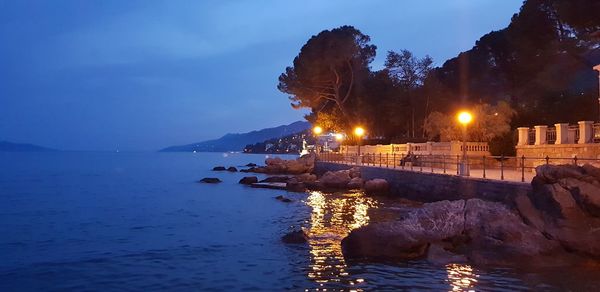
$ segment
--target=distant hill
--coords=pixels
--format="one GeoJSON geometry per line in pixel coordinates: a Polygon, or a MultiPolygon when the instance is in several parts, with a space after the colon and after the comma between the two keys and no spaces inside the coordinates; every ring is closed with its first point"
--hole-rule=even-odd
{"type": "Polygon", "coordinates": [[[246,145],[265,141],[271,139],[283,137],[304,131],[310,128],[310,123],[303,121],[298,121],[288,125],[284,125],[272,128],[268,128],[256,131],[245,133],[227,134],[220,138],[186,145],[173,146],[160,150],[162,152],[190,152],[194,151],[201,152],[242,151],[246,145]]]}
{"type": "Polygon", "coordinates": [[[39,152],[58,151],[55,149],[53,149],[40,146],[31,144],[19,143],[15,143],[4,141],[0,141],[0,152],[39,152]]]}

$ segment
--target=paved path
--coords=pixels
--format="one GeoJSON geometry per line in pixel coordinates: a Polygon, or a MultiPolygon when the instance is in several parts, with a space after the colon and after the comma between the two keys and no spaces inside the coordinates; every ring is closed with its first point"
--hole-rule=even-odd
{"type": "MultiPolygon", "coordinates": [[[[522,175],[524,175],[524,182],[529,184],[535,175],[535,172],[528,171],[526,168],[523,174],[520,169],[516,171],[514,167],[504,169],[503,174],[500,169],[486,169],[485,174],[485,179],[496,180],[501,180],[515,182],[522,182],[522,175]]],[[[412,171],[416,172],[431,173],[451,175],[457,175],[456,169],[445,169],[445,173],[443,168],[433,168],[424,166],[422,167],[418,166],[410,167],[406,166],[403,168],[400,166],[396,166],[396,170],[412,171]]],[[[363,166],[383,168],[394,169],[392,165],[387,166],[385,165],[380,166],[377,164],[368,164],[358,165],[346,162],[336,161],[327,161],[323,160],[323,162],[343,164],[350,165],[363,166]]],[[[470,169],[470,177],[477,178],[484,178],[483,169],[470,169]]]]}

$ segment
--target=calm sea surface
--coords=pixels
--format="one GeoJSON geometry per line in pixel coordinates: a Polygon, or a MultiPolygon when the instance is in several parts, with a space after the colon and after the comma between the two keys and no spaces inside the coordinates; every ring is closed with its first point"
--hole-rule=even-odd
{"type": "Polygon", "coordinates": [[[525,272],[512,269],[478,269],[464,264],[434,266],[421,261],[397,264],[349,264],[344,261],[339,242],[349,231],[370,222],[370,211],[394,203],[379,201],[359,194],[287,193],[283,191],[248,188],[237,183],[244,173],[210,172],[213,165],[240,166],[250,162],[263,163],[265,155],[201,153],[129,153],[57,152],[53,153],[0,153],[0,291],[122,291],[259,290],[263,291],[292,290],[424,290],[447,291],[475,290],[480,291],[557,290],[571,289],[577,291],[597,287],[599,274],[585,271],[574,274],[564,269],[534,272],[525,272]],[[294,228],[304,227],[311,232],[310,244],[297,246],[281,244],[280,237],[294,228]],[[208,176],[220,178],[224,183],[213,185],[195,183],[200,179],[208,176]],[[279,202],[274,197],[282,194],[295,200],[292,204],[279,202]]]}

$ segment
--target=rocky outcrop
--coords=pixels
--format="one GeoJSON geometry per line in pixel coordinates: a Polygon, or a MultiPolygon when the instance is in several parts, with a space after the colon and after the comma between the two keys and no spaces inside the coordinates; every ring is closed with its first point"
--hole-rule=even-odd
{"type": "Polygon", "coordinates": [[[230,166],[232,167],[228,167],[227,170],[227,171],[232,172],[236,172],[238,171],[236,167],[230,166]]]}
{"type": "Polygon", "coordinates": [[[220,179],[216,178],[204,178],[198,181],[201,183],[212,183],[210,184],[219,183],[222,181],[220,179]]]}
{"type": "Polygon", "coordinates": [[[241,184],[249,185],[258,182],[258,178],[255,176],[247,176],[249,177],[244,177],[238,182],[241,184]]]}
{"type": "Polygon", "coordinates": [[[384,179],[373,179],[365,182],[364,187],[365,193],[369,195],[386,195],[389,193],[390,187],[388,182],[384,179]]]}
{"type": "Polygon", "coordinates": [[[550,237],[559,242],[565,249],[594,257],[600,258],[600,169],[590,165],[579,166],[571,165],[543,165],[536,168],[536,175],[532,182],[533,191],[529,197],[530,203],[521,198],[522,202],[516,205],[524,218],[550,237]]]}
{"type": "Polygon", "coordinates": [[[225,171],[226,169],[225,167],[221,166],[217,166],[212,169],[214,171],[225,171]]]}
{"type": "Polygon", "coordinates": [[[341,170],[339,171],[328,171],[322,175],[319,181],[324,187],[329,188],[346,188],[351,179],[349,170],[341,170]]]}
{"type": "MultiPolygon", "coordinates": [[[[581,166],[567,165],[558,166],[544,165],[536,169],[537,174],[532,183],[532,193],[516,195],[508,204],[474,199],[428,203],[409,211],[406,215],[386,222],[375,222],[352,231],[342,242],[343,253],[348,258],[389,259],[405,259],[426,258],[435,264],[464,259],[480,264],[538,263],[558,265],[580,261],[584,258],[594,261],[600,261],[600,169],[590,165],[581,166]]],[[[367,180],[365,190],[370,187],[367,180]]]]}
{"type": "Polygon", "coordinates": [[[250,171],[259,173],[276,174],[294,174],[311,173],[314,169],[316,158],[316,154],[308,154],[300,157],[294,160],[285,160],[278,157],[265,159],[266,166],[262,167],[253,167],[247,170],[250,171]]]}
{"type": "Polygon", "coordinates": [[[443,201],[425,204],[421,207],[412,211],[405,217],[400,220],[385,222],[373,223],[352,231],[342,242],[344,256],[351,258],[384,259],[398,259],[403,260],[427,257],[429,247],[433,244],[444,247],[450,257],[461,254],[473,261],[480,262],[496,262],[503,261],[509,257],[534,256],[547,254],[561,248],[557,243],[546,238],[536,229],[525,224],[517,213],[501,203],[484,201],[479,199],[469,199],[471,200],[443,201]]]}

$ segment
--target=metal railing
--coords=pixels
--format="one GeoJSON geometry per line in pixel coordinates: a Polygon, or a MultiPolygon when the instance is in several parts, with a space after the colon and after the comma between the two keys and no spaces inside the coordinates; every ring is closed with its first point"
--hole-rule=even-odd
{"type": "Polygon", "coordinates": [[[593,142],[596,143],[600,143],[600,123],[597,123],[593,124],[593,142]]]}
{"type": "Polygon", "coordinates": [[[549,144],[554,144],[556,141],[557,136],[556,133],[556,128],[548,128],[546,134],[546,142],[549,144]]]}
{"type": "MultiPolygon", "coordinates": [[[[318,158],[320,161],[352,165],[378,167],[412,171],[452,175],[458,175],[461,162],[461,155],[421,155],[407,156],[391,153],[364,153],[360,155],[353,153],[349,154],[337,153],[320,153],[318,158]]],[[[544,164],[565,164],[582,165],[588,163],[600,166],[600,159],[580,158],[576,157],[570,158],[551,158],[547,156],[545,158],[498,156],[467,156],[467,164],[470,171],[470,177],[496,180],[500,180],[522,182],[530,181],[535,175],[535,167],[544,164]]]]}
{"type": "Polygon", "coordinates": [[[536,140],[536,133],[535,129],[529,129],[528,134],[528,144],[530,145],[534,145],[536,140]]]}

